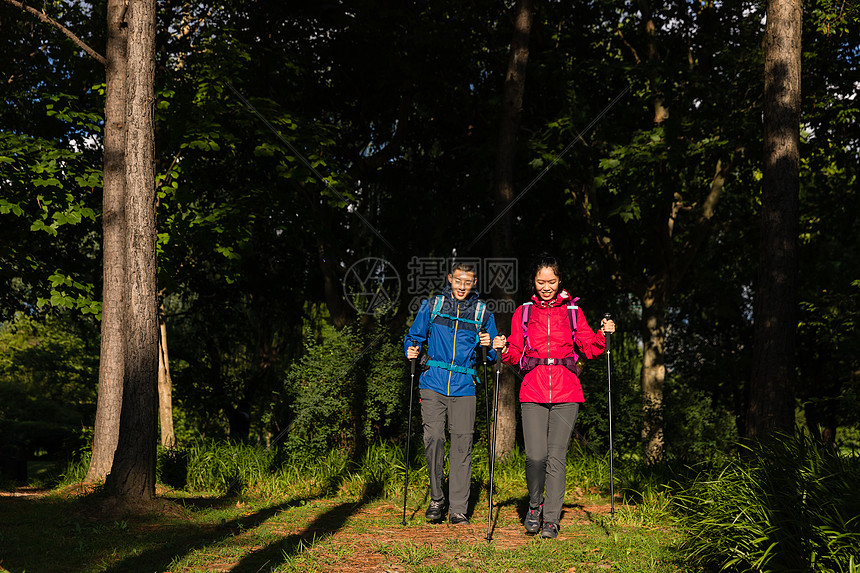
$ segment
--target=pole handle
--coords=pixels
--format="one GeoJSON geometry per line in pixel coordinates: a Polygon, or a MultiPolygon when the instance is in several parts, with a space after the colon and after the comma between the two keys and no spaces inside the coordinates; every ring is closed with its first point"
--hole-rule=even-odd
{"type": "MultiPolygon", "coordinates": [[[[414,375],[416,366],[417,358],[412,358],[414,359],[410,359],[410,366],[411,374],[414,375]]],[[[412,347],[417,347],[418,345],[417,341],[412,340],[412,347]]]]}
{"type": "MultiPolygon", "coordinates": [[[[483,364],[486,365],[487,361],[487,347],[482,345],[481,344],[482,358],[483,364]]],[[[482,327],[479,332],[483,334],[487,333],[487,329],[482,327]]]]}
{"type": "MultiPolygon", "coordinates": [[[[611,348],[611,333],[605,333],[606,353],[610,352],[611,348]]],[[[606,312],[602,317],[606,320],[611,320],[612,316],[610,312],[606,312]]]]}

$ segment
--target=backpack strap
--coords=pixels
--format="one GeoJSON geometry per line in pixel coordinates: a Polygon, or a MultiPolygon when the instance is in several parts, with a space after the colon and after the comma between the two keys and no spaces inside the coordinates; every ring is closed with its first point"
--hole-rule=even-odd
{"type": "Polygon", "coordinates": [[[577,316],[578,306],[575,304],[580,300],[578,296],[577,298],[572,299],[571,304],[567,305],[569,321],[571,329],[572,336],[575,340],[575,336],[577,328],[577,316]]]}
{"type": "Polygon", "coordinates": [[[478,300],[476,304],[475,320],[476,324],[476,346],[480,345],[480,331],[484,326],[484,317],[486,308],[486,304],[482,301],[478,300]]]}
{"type": "Polygon", "coordinates": [[[435,318],[441,314],[441,311],[444,300],[444,295],[436,295],[434,299],[433,305],[431,309],[430,323],[432,324],[435,320],[435,318]]]}
{"type": "Polygon", "coordinates": [[[567,305],[568,315],[571,331],[571,336],[573,344],[573,354],[574,364],[578,359],[578,355],[576,351],[576,337],[578,307],[576,303],[580,300],[579,297],[571,299],[571,304],[567,305]]]}
{"type": "Polygon", "coordinates": [[[532,302],[527,302],[522,305],[521,320],[521,330],[524,343],[523,351],[520,357],[519,364],[520,369],[522,370],[527,352],[527,350],[532,348],[528,339],[528,325],[533,304],[532,302]]]}

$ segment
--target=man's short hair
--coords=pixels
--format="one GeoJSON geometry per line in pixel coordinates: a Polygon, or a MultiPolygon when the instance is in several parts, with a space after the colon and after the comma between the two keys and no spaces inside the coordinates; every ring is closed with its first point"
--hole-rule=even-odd
{"type": "Polygon", "coordinates": [[[477,266],[475,263],[466,261],[456,261],[453,265],[449,274],[453,275],[458,270],[462,271],[466,273],[473,273],[477,279],[477,266]]]}

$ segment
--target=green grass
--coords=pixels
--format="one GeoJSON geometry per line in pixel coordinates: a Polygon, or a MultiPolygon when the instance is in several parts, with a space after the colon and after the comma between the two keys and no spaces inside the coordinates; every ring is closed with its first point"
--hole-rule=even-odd
{"type": "Polygon", "coordinates": [[[690,485],[677,492],[675,501],[685,517],[683,522],[688,535],[681,548],[691,561],[721,571],[860,573],[860,457],[841,455],[834,450],[820,446],[808,436],[798,433],[748,448],[744,457],[704,470],[690,485]]]}
{"type": "Polygon", "coordinates": [[[169,503],[147,515],[113,515],[98,511],[104,499],[98,491],[83,493],[73,485],[39,497],[0,497],[0,565],[10,572],[109,572],[274,571],[279,572],[384,570],[418,572],[445,571],[636,571],[647,572],[696,571],[685,567],[676,549],[682,535],[672,524],[664,499],[650,497],[635,507],[619,503],[614,518],[608,516],[608,500],[598,476],[604,475],[605,460],[572,455],[569,464],[569,489],[560,537],[555,541],[526,536],[519,521],[526,501],[522,454],[517,452],[497,467],[492,542],[486,542],[487,510],[486,453],[475,448],[472,525],[456,527],[426,523],[422,516],[428,500],[426,470],[418,457],[411,467],[405,526],[401,524],[403,501],[403,454],[394,447],[371,447],[357,464],[337,452],[312,464],[279,460],[277,452],[201,443],[185,451],[184,459],[160,460],[160,472],[186,482],[186,489],[160,488],[160,499],[169,503]]]}

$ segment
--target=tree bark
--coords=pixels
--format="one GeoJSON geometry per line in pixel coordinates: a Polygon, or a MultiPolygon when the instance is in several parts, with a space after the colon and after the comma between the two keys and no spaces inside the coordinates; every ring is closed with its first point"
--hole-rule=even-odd
{"type": "Polygon", "coordinates": [[[170,374],[167,338],[166,320],[161,312],[159,320],[159,346],[158,389],[159,421],[161,440],[161,445],[167,449],[173,448],[176,444],[173,421],[172,398],[172,379],[170,374]]]}
{"type": "Polygon", "coordinates": [[[158,327],[157,308],[154,143],[155,0],[131,0],[129,4],[128,61],[126,84],[127,95],[126,102],[127,133],[126,142],[126,282],[125,286],[126,330],[125,374],[119,436],[112,469],[105,482],[107,492],[117,497],[135,501],[152,500],[155,495],[155,471],[157,428],[158,327]]]}
{"type": "MultiPolygon", "coordinates": [[[[528,48],[532,22],[531,0],[518,0],[515,9],[515,23],[504,87],[494,179],[493,194],[496,215],[506,210],[513,199],[514,192],[513,163],[516,149],[517,135],[521,119],[527,65],[529,53],[528,48]]],[[[502,369],[498,401],[498,425],[495,440],[497,455],[503,459],[513,450],[516,440],[516,411],[517,403],[516,378],[510,370],[502,369]]],[[[492,234],[492,253],[494,257],[501,258],[509,255],[513,250],[510,215],[508,211],[498,222],[492,234]]],[[[497,325],[504,329],[511,321],[512,313],[498,311],[495,315],[497,325]]],[[[498,288],[493,294],[496,299],[514,307],[513,296],[498,288]]]]}
{"type": "Polygon", "coordinates": [[[794,424],[794,408],[798,282],[799,174],[800,157],[799,148],[802,0],[770,0],[767,4],[767,19],[765,33],[764,167],[759,266],[754,311],[753,367],[749,389],[749,400],[745,422],[746,437],[761,439],[778,430],[792,431],[794,424]]]}
{"type": "Polygon", "coordinates": [[[665,446],[663,427],[663,392],[666,370],[665,366],[664,347],[666,333],[665,320],[667,291],[665,281],[654,279],[648,284],[642,298],[642,316],[643,362],[641,378],[641,386],[643,405],[643,421],[642,436],[645,462],[651,464],[664,460],[665,446]]]}
{"type": "Polygon", "coordinates": [[[103,192],[103,282],[100,363],[97,407],[95,419],[91,461],[84,481],[88,483],[104,480],[111,468],[117,441],[122,400],[124,363],[123,288],[125,280],[125,248],[124,244],[125,226],[125,89],[127,32],[124,0],[109,0],[107,8],[106,79],[103,192]]]}

